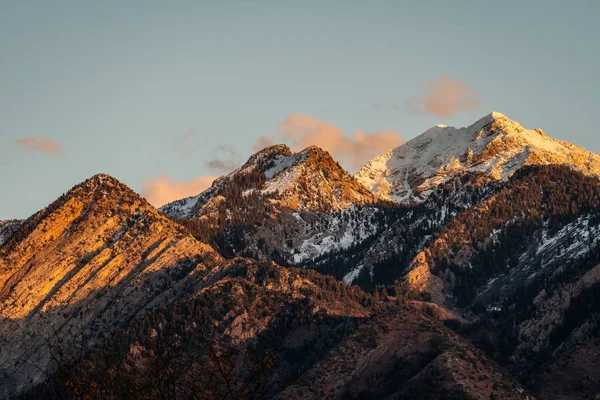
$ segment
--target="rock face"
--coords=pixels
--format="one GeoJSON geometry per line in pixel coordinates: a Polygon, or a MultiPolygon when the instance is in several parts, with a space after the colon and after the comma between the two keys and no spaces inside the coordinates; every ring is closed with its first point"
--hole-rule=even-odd
{"type": "Polygon", "coordinates": [[[49,362],[49,354],[44,345],[45,340],[55,335],[64,338],[76,338],[82,334],[99,338],[128,323],[132,318],[150,308],[187,296],[203,275],[221,261],[221,257],[210,247],[199,243],[124,185],[106,175],[98,175],[76,187],[46,208],[25,221],[0,249],[0,338],[3,350],[0,354],[0,378],[3,382],[1,397],[41,380],[49,362]]]}
{"type": "Polygon", "coordinates": [[[440,125],[432,128],[415,138],[387,153],[379,156],[368,162],[355,176],[358,181],[383,198],[407,203],[424,201],[437,186],[457,174],[468,172],[482,172],[497,180],[506,180],[520,168],[529,165],[567,165],[586,174],[600,175],[600,156],[567,142],[554,139],[546,135],[541,129],[527,130],[518,123],[497,112],[493,112],[468,127],[459,129],[440,125]]]}

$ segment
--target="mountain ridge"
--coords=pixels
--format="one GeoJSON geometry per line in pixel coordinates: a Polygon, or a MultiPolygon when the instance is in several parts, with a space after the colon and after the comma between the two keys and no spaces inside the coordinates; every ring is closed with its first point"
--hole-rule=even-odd
{"type": "Polygon", "coordinates": [[[229,174],[216,179],[209,189],[197,195],[173,202],[160,207],[160,211],[172,218],[190,218],[200,216],[202,207],[222,194],[232,182],[239,181],[246,196],[253,192],[260,196],[277,200],[282,207],[296,210],[300,209],[319,210],[339,210],[354,204],[362,205],[375,201],[371,193],[359,184],[336,162],[332,158],[329,153],[316,146],[310,146],[297,153],[292,153],[288,146],[279,144],[267,147],[251,155],[246,163],[229,174]],[[314,199],[315,191],[320,195],[322,199],[314,199]]]}
{"type": "Polygon", "coordinates": [[[600,175],[600,156],[568,142],[551,138],[539,128],[528,130],[499,112],[492,112],[465,128],[457,128],[440,125],[431,128],[415,138],[396,148],[367,162],[355,176],[358,181],[382,198],[402,202],[422,202],[434,188],[456,173],[482,171],[494,179],[504,181],[522,166],[557,164],[570,166],[586,174],[593,175],[600,175]]]}

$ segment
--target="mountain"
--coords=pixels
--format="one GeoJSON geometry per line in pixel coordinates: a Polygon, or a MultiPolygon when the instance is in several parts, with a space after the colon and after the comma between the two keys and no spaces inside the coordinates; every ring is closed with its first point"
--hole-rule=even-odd
{"type": "Polygon", "coordinates": [[[437,186],[456,174],[468,172],[482,172],[495,180],[505,181],[523,166],[534,165],[564,165],[569,166],[587,175],[600,175],[600,156],[567,142],[554,139],[546,135],[541,129],[527,130],[518,123],[497,112],[493,112],[468,127],[459,129],[442,125],[431,128],[419,136],[392,150],[369,161],[355,176],[357,180],[382,198],[402,202],[423,202],[437,186]]]}
{"type": "Polygon", "coordinates": [[[598,156],[568,143],[549,138],[539,130],[528,131],[498,113],[493,113],[465,129],[434,128],[414,141],[427,144],[416,157],[417,166],[425,158],[429,166],[451,161],[458,147],[473,154],[469,168],[458,168],[443,175],[437,170],[439,181],[432,181],[426,194],[408,204],[385,208],[375,206],[376,211],[370,218],[360,214],[351,215],[354,226],[370,226],[372,234],[341,249],[334,249],[301,261],[298,265],[336,276],[371,291],[379,284],[390,290],[434,302],[464,317],[468,322],[459,330],[525,382],[543,393],[550,386],[572,398],[575,385],[583,397],[597,393],[598,384],[585,369],[595,370],[582,354],[595,351],[600,330],[599,301],[593,294],[598,290],[597,266],[600,262],[600,248],[597,239],[600,228],[598,156]],[[471,145],[459,145],[459,135],[471,134],[471,145]],[[450,129],[449,143],[439,134],[450,129]],[[569,354],[579,354],[577,359],[570,359],[569,354]],[[438,151],[438,146],[450,151],[438,151]]]}
{"type": "Polygon", "coordinates": [[[574,145],[551,138],[539,129],[529,130],[495,111],[466,128],[434,127],[416,138],[367,164],[353,180],[323,150],[313,147],[295,155],[284,145],[270,147],[252,156],[246,164],[228,176],[218,179],[211,188],[197,196],[175,202],[160,209],[190,229],[198,239],[211,244],[226,256],[242,255],[289,265],[313,268],[349,282],[357,283],[370,290],[377,284],[390,284],[407,270],[412,261],[438,231],[456,216],[500,190],[516,172],[528,166],[563,165],[588,175],[595,175],[600,169],[600,157],[574,145]],[[359,193],[361,196],[343,196],[347,201],[328,202],[324,207],[315,206],[323,203],[322,198],[331,198],[331,187],[336,187],[338,193],[359,193]],[[403,202],[383,202],[364,195],[364,189],[358,182],[365,183],[381,197],[403,202]],[[322,170],[335,171],[327,184],[323,183],[322,170]],[[275,196],[265,188],[285,187],[280,196],[275,196]],[[320,190],[304,190],[303,179],[320,190]],[[390,192],[386,195],[381,189],[391,183],[390,192]]]}
{"type": "MultiPolygon", "coordinates": [[[[383,385],[372,394],[422,391],[428,371],[434,370],[445,384],[436,394],[471,398],[492,392],[504,398],[527,398],[527,391],[497,367],[494,363],[436,320],[420,311],[421,306],[387,297],[386,301],[311,270],[285,268],[272,263],[240,258],[228,260],[172,222],[127,187],[108,175],[97,175],[75,187],[22,224],[0,249],[0,370],[2,398],[128,397],[147,398],[168,394],[172,398],[191,397],[203,392],[208,398],[235,394],[246,397],[252,392],[271,397],[284,394],[289,386],[295,394],[303,391],[293,386],[301,376],[312,376],[319,362],[347,364],[352,358],[341,360],[339,355],[355,349],[371,366],[358,376],[361,382],[377,377],[383,385]],[[404,350],[409,342],[413,350],[394,354],[389,347],[392,339],[404,350]],[[460,363],[464,376],[455,376],[447,363],[460,363]],[[428,333],[418,337],[411,333],[417,328],[428,333]],[[476,381],[488,377],[485,386],[476,381]]],[[[326,390],[333,397],[343,397],[350,386],[326,390]]],[[[360,389],[367,397],[372,387],[360,389]]]]}
{"type": "MultiPolygon", "coordinates": [[[[380,223],[369,238],[341,251],[334,250],[311,261],[316,269],[370,289],[377,284],[390,284],[412,268],[413,260],[441,230],[456,217],[504,188],[511,177],[526,167],[562,166],[589,176],[597,177],[600,170],[600,156],[566,142],[550,138],[539,129],[529,130],[495,111],[466,128],[435,127],[403,145],[367,163],[355,177],[381,197],[399,201],[401,205],[382,211],[384,216],[377,219],[380,223]]],[[[422,270],[417,269],[412,276],[422,270]]]]}
{"type": "Polygon", "coordinates": [[[84,333],[93,338],[100,338],[129,323],[131,319],[151,308],[188,296],[204,275],[223,260],[210,246],[199,243],[182,229],[165,217],[135,193],[112,177],[105,175],[97,175],[74,188],[47,207],[26,220],[0,249],[0,348],[0,378],[3,382],[0,397],[42,380],[50,362],[50,354],[44,342],[55,335],[65,340],[73,340],[84,333]]]}
{"type": "Polygon", "coordinates": [[[378,227],[364,221],[376,218],[380,214],[379,203],[372,194],[335,162],[328,153],[314,145],[294,155],[286,145],[275,145],[262,150],[251,156],[245,164],[230,174],[216,180],[210,188],[196,196],[176,201],[159,208],[163,213],[188,228],[199,240],[211,244],[226,256],[250,256],[255,258],[272,260],[285,265],[295,265],[322,255],[335,249],[342,250],[373,235],[378,227]]]}
{"type": "Polygon", "coordinates": [[[114,178],[100,174],[79,185],[26,221],[0,224],[6,238],[0,249],[0,364],[1,398],[21,392],[22,398],[107,397],[155,398],[220,397],[316,398],[532,398],[522,385],[543,398],[593,399],[600,391],[600,368],[595,356],[600,353],[600,186],[597,155],[547,136],[540,130],[529,131],[498,113],[491,114],[467,128],[435,127],[385,156],[385,163],[369,163],[354,179],[324,151],[313,146],[295,154],[282,144],[259,151],[237,170],[215,181],[204,193],[166,205],[159,211],[114,178]],[[367,184],[377,192],[372,194],[360,182],[367,175],[367,184]]]}
{"type": "Polygon", "coordinates": [[[266,148],[252,155],[245,164],[231,173],[216,180],[209,189],[195,196],[170,203],[159,209],[171,218],[190,218],[204,215],[204,209],[209,204],[214,205],[220,201],[220,197],[236,195],[235,191],[241,191],[244,197],[258,196],[262,199],[271,199],[281,208],[288,208],[294,210],[305,209],[315,211],[331,211],[346,208],[354,204],[361,205],[373,202],[373,195],[358,183],[326,152],[315,146],[311,146],[294,155],[286,145],[275,145],[266,148]]]}

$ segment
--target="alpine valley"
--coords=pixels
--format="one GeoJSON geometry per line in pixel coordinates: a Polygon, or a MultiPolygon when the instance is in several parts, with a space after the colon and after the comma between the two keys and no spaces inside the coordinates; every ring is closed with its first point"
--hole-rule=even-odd
{"type": "Polygon", "coordinates": [[[600,396],[600,156],[572,144],[551,138],[540,129],[529,130],[496,111],[461,129],[439,125],[366,163],[353,177],[325,151],[313,145],[295,154],[284,144],[264,148],[202,193],[156,208],[112,176],[101,174],[90,178],[26,220],[0,221],[0,398],[75,398],[372,399],[592,399],[600,396]]]}

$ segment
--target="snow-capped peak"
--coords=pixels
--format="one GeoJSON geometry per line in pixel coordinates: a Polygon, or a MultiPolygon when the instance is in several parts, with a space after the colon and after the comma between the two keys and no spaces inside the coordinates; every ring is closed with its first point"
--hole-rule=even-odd
{"type": "Polygon", "coordinates": [[[394,149],[369,161],[355,176],[357,180],[382,198],[403,202],[422,202],[440,184],[457,174],[467,172],[482,172],[496,180],[505,180],[524,165],[542,165],[553,164],[568,165],[588,175],[600,175],[600,156],[567,142],[558,140],[549,137],[540,129],[529,130],[499,112],[494,111],[480,119],[468,127],[458,128],[441,125],[434,126],[417,137],[394,149]]]}

